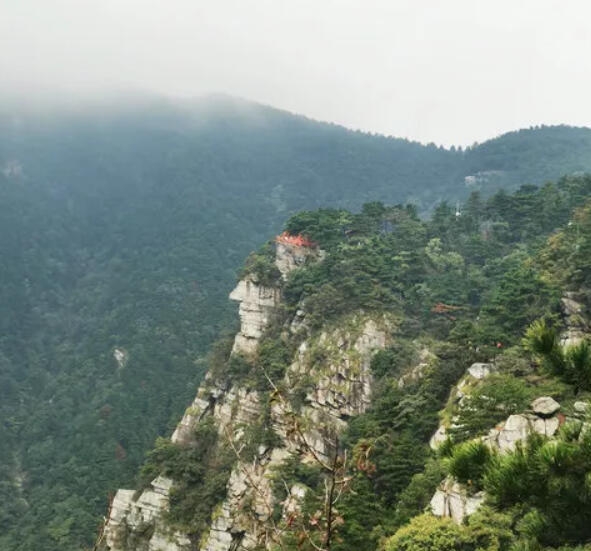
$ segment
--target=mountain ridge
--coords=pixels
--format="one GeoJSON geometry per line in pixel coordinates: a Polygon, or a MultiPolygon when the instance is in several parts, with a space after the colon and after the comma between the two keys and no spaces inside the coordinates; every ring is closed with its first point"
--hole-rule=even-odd
{"type": "Polygon", "coordinates": [[[7,549],[76,549],[86,542],[103,510],[106,491],[129,484],[155,438],[172,430],[205,370],[205,352],[222,327],[233,327],[233,309],[225,298],[247,253],[282,228],[289,216],[303,209],[342,207],[358,212],[363,203],[381,200],[391,204],[414,202],[425,215],[444,199],[455,202],[477,188],[486,196],[501,186],[511,190],[526,182],[541,184],[562,174],[591,168],[587,132],[562,127],[525,132],[536,139],[520,149],[523,134],[509,136],[518,143],[497,142],[486,149],[465,154],[351,131],[274,112],[242,119],[225,112],[205,120],[141,105],[130,112],[77,113],[72,119],[0,117],[0,253],[5,260],[0,267],[1,388],[0,435],[6,444],[1,452],[5,496],[21,496],[0,517],[7,549]],[[481,175],[466,186],[465,175],[481,175]],[[114,354],[127,358],[122,368],[114,354]],[[149,423],[139,425],[149,412],[149,423]]]}
{"type": "Polygon", "coordinates": [[[587,254],[591,236],[591,178],[568,178],[540,189],[525,187],[511,196],[499,193],[483,203],[473,194],[460,215],[443,204],[428,221],[421,221],[412,208],[368,203],[359,214],[327,209],[297,214],[286,223],[285,232],[250,256],[232,298],[240,302],[241,328],[232,340],[219,342],[210,358],[208,374],[170,439],[160,439],[144,466],[139,490],[118,490],[98,548],[107,550],[216,551],[263,549],[348,550],[432,549],[430,537],[442,549],[469,551],[479,549],[511,550],[511,545],[559,545],[585,543],[590,531],[586,529],[585,492],[568,491],[574,505],[572,525],[555,516],[563,486],[554,484],[570,476],[580,481],[591,458],[586,452],[591,436],[584,429],[591,396],[591,362],[588,355],[590,276],[587,254]],[[525,448],[543,459],[564,444],[578,460],[574,472],[566,472],[559,454],[541,479],[536,471],[510,470],[525,448]],[[545,521],[526,531],[521,528],[530,516],[537,515],[545,521]],[[532,485],[532,497],[522,491],[524,484],[532,485]],[[557,501],[538,499],[537,491],[557,501]],[[505,510],[505,500],[516,506],[505,510]]]}

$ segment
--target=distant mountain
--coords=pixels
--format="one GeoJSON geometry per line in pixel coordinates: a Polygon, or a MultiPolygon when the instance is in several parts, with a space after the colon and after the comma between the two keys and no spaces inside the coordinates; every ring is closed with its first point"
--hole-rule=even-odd
{"type": "Polygon", "coordinates": [[[176,103],[155,99],[41,113],[0,106],[0,471],[0,546],[4,549],[77,549],[87,541],[105,504],[103,498],[111,488],[127,486],[157,435],[168,433],[193,395],[205,367],[202,359],[212,339],[232,316],[226,296],[247,253],[281,228],[288,216],[302,209],[339,206],[357,211],[363,203],[378,200],[393,204],[412,200],[425,213],[443,199],[454,201],[477,189],[488,195],[500,187],[513,189],[522,184],[540,184],[566,173],[591,170],[591,130],[583,128],[544,127],[510,133],[462,152],[356,132],[244,101],[216,96],[193,102],[176,103]]]}

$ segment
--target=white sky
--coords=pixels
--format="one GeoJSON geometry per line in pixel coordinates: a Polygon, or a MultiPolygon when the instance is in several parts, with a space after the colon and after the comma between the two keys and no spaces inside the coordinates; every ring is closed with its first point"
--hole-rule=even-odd
{"type": "Polygon", "coordinates": [[[0,87],[9,93],[50,94],[70,93],[82,97],[130,89],[151,91],[173,96],[194,96],[212,92],[224,92],[354,128],[448,145],[478,142],[506,131],[531,125],[564,123],[591,126],[591,0],[48,0],[0,0],[0,87]]]}

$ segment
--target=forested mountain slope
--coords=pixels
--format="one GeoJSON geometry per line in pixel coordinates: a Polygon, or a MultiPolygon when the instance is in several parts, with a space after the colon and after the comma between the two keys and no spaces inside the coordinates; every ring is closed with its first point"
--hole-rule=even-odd
{"type": "Polygon", "coordinates": [[[335,209],[302,212],[291,217],[279,237],[248,257],[232,299],[240,302],[240,329],[234,339],[223,338],[212,348],[208,374],[170,439],[160,439],[143,467],[136,490],[118,490],[99,548],[111,551],[224,551],[260,549],[457,551],[535,549],[579,549],[591,540],[588,479],[591,466],[591,346],[589,339],[591,216],[591,177],[575,177],[539,188],[527,185],[513,194],[498,193],[486,200],[473,193],[458,213],[442,204],[428,220],[420,220],[414,208],[366,203],[359,214],[335,209]]]}
{"type": "Polygon", "coordinates": [[[30,112],[0,107],[0,440],[1,495],[10,497],[0,507],[0,541],[4,549],[76,549],[89,541],[109,490],[129,483],[156,436],[170,432],[202,376],[207,346],[222,327],[232,327],[232,309],[226,298],[243,258],[297,210],[333,206],[356,210],[366,201],[417,202],[420,212],[429,210],[441,199],[455,200],[478,187],[488,194],[501,185],[512,189],[522,182],[540,183],[564,173],[591,169],[591,130],[557,127],[518,131],[462,152],[355,132],[224,97],[199,102],[174,104],[154,99],[99,107],[92,111],[30,112]]]}

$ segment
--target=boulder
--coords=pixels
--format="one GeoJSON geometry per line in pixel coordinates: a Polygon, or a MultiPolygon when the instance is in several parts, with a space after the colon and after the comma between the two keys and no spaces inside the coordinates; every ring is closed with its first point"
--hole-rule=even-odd
{"type": "Polygon", "coordinates": [[[516,448],[516,443],[526,440],[530,434],[535,433],[550,437],[554,435],[559,428],[560,422],[558,417],[544,418],[529,414],[515,414],[510,416],[506,421],[493,429],[482,439],[489,447],[502,453],[512,451],[516,448]]]}
{"type": "Polygon", "coordinates": [[[474,513],[482,503],[485,498],[484,492],[479,492],[471,495],[464,486],[448,476],[442,483],[435,493],[430,503],[431,512],[436,516],[452,518],[458,524],[462,523],[464,518],[474,513]]]}
{"type": "Polygon", "coordinates": [[[479,380],[483,379],[489,375],[494,371],[494,366],[490,363],[473,363],[468,370],[469,375],[479,380]]]}
{"type": "Polygon", "coordinates": [[[533,401],[531,405],[532,409],[536,415],[543,417],[550,416],[557,412],[560,408],[560,404],[552,398],[548,396],[544,396],[538,398],[533,401]]]}
{"type": "Polygon", "coordinates": [[[574,403],[574,410],[578,413],[586,413],[589,409],[590,405],[589,402],[583,401],[578,401],[574,403]]]}

